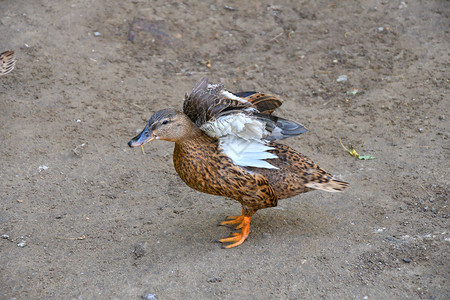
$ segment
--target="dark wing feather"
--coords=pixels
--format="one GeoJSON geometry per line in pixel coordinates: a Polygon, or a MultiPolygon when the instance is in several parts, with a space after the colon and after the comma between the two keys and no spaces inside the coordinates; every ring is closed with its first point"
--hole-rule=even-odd
{"type": "Polygon", "coordinates": [[[245,92],[241,92],[233,93],[233,94],[239,97],[246,98],[252,95],[258,93],[254,91],[243,91],[245,92]]]}
{"type": "Polygon", "coordinates": [[[210,85],[207,78],[202,78],[195,86],[190,94],[185,96],[185,100],[183,104],[183,112],[199,127],[210,120],[224,114],[227,110],[243,109],[253,106],[249,101],[244,103],[237,100],[228,98],[221,93],[224,87],[222,84],[218,84],[210,85]]]}
{"type": "Polygon", "coordinates": [[[266,140],[272,141],[275,140],[279,140],[302,134],[308,131],[303,125],[297,122],[285,119],[277,116],[258,113],[254,114],[258,119],[263,121],[266,125],[266,130],[270,132],[270,135],[266,137],[266,140]]]}

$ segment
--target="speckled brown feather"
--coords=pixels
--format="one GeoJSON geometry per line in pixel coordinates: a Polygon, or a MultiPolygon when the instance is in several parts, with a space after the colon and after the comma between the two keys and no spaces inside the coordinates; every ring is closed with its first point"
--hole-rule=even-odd
{"type": "Polygon", "coordinates": [[[282,100],[272,95],[261,93],[255,93],[251,95],[245,98],[245,99],[253,104],[260,113],[265,114],[272,114],[274,110],[281,106],[283,102],[282,101],[282,100]]]}
{"type": "Polygon", "coordinates": [[[223,196],[238,200],[242,205],[245,216],[250,216],[259,209],[276,206],[278,199],[272,187],[266,177],[258,173],[254,174],[247,171],[243,168],[235,165],[230,158],[218,150],[218,141],[202,133],[201,135],[184,141],[176,142],[173,156],[174,166],[179,176],[188,186],[199,191],[210,194],[223,196]]]}
{"type": "Polygon", "coordinates": [[[15,55],[14,51],[9,50],[0,54],[0,75],[5,75],[9,73],[14,69],[16,60],[15,59],[15,55]]]}
{"type": "Polygon", "coordinates": [[[194,138],[176,143],[173,158],[175,168],[181,179],[192,188],[205,193],[228,197],[238,201],[243,205],[244,211],[248,211],[250,216],[259,209],[276,206],[278,200],[289,198],[299,194],[307,192],[313,189],[321,189],[329,183],[330,189],[324,188],[324,190],[332,191],[331,189],[338,191],[345,189],[348,183],[337,180],[307,157],[284,145],[270,142],[269,146],[275,148],[268,151],[277,155],[277,159],[270,159],[270,163],[279,169],[253,168],[249,167],[245,168],[234,165],[230,158],[218,150],[218,141],[204,134],[202,134],[194,138]]]}

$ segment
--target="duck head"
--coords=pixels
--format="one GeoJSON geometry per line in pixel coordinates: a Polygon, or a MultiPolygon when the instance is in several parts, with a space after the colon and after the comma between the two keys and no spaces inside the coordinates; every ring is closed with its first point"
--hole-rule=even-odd
{"type": "Polygon", "coordinates": [[[164,109],[154,113],[141,133],[128,142],[129,147],[137,147],[151,141],[160,139],[163,140],[175,142],[182,140],[192,135],[193,127],[196,127],[188,117],[182,112],[171,109],[164,109]]]}

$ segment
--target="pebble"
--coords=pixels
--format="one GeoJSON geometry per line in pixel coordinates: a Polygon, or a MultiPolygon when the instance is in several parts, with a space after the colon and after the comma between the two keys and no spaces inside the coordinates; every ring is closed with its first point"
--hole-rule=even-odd
{"type": "Polygon", "coordinates": [[[341,75],[335,80],[338,82],[346,82],[348,79],[347,75],[341,75]]]}
{"type": "Polygon", "coordinates": [[[418,130],[421,134],[423,132],[423,128],[419,128],[418,130]]]}
{"type": "Polygon", "coordinates": [[[1,238],[4,239],[8,239],[11,237],[9,235],[5,234],[1,235],[1,238]]]}
{"type": "Polygon", "coordinates": [[[440,115],[439,118],[439,120],[445,120],[445,116],[444,115],[440,115]]]}
{"type": "Polygon", "coordinates": [[[383,32],[384,31],[384,27],[378,27],[378,32],[383,32]]]}
{"type": "Polygon", "coordinates": [[[43,169],[44,171],[48,169],[49,167],[45,165],[40,166],[38,167],[38,171],[41,172],[43,169]]]}
{"type": "Polygon", "coordinates": [[[226,5],[225,4],[224,8],[230,11],[235,11],[236,9],[230,6],[226,5]]]}
{"type": "Polygon", "coordinates": [[[141,298],[147,300],[152,300],[156,299],[155,295],[150,293],[148,293],[144,294],[141,298]]]}
{"type": "Polygon", "coordinates": [[[101,35],[101,33],[99,32],[95,32],[93,33],[95,37],[97,37],[101,35]]]}
{"type": "Polygon", "coordinates": [[[407,258],[403,258],[403,262],[408,263],[412,262],[411,261],[411,259],[407,258]]]}
{"type": "Polygon", "coordinates": [[[22,241],[16,245],[19,247],[25,247],[27,245],[26,241],[22,241]]]}

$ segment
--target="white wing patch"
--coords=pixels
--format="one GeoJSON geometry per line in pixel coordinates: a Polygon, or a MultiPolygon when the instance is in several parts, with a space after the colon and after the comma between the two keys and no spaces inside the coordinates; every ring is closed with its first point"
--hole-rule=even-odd
{"type": "Polygon", "coordinates": [[[209,135],[209,136],[219,138],[228,135],[234,135],[248,140],[251,139],[262,140],[270,134],[265,128],[265,124],[257,119],[250,117],[244,113],[236,113],[234,114],[226,115],[219,118],[215,120],[211,120],[202,125],[200,129],[209,135]]]}
{"type": "Polygon", "coordinates": [[[248,101],[246,99],[239,97],[235,95],[230,92],[223,90],[222,89],[221,93],[223,96],[229,99],[236,100],[242,103],[248,103],[248,101]]]}
{"type": "Polygon", "coordinates": [[[264,160],[265,159],[272,159],[278,157],[274,154],[265,151],[275,149],[266,145],[262,141],[254,140],[248,140],[234,136],[229,135],[219,139],[220,143],[219,145],[221,149],[226,155],[232,159],[234,164],[244,167],[253,167],[275,169],[279,169],[264,160]]]}
{"type": "Polygon", "coordinates": [[[226,155],[232,159],[234,164],[244,167],[253,167],[275,169],[279,169],[264,160],[267,159],[279,158],[274,154],[265,151],[275,149],[265,145],[265,138],[270,134],[265,128],[265,123],[249,116],[243,112],[231,114],[220,117],[215,120],[210,120],[199,128],[211,137],[219,138],[219,145],[221,149],[226,155]]]}
{"type": "Polygon", "coordinates": [[[219,87],[220,86],[222,85],[220,84],[208,84],[207,87],[207,89],[215,89],[219,87]]]}

